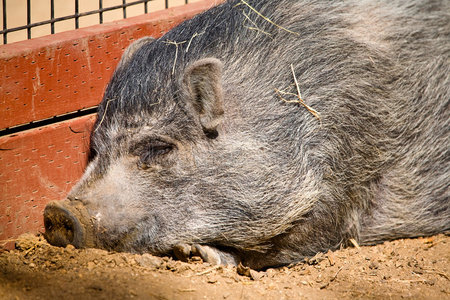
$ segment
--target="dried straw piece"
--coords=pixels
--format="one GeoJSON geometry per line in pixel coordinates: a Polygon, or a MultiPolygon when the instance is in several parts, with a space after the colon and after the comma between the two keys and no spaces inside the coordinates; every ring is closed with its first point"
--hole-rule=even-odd
{"type": "Polygon", "coordinates": [[[259,16],[271,24],[279,28],[292,34],[299,35],[299,33],[295,32],[285,28],[280,25],[279,25],[272,21],[268,18],[262,14],[246,2],[247,1],[241,0],[241,3],[247,6],[248,7],[259,16]]]}
{"type": "Polygon", "coordinates": [[[298,103],[305,107],[312,115],[320,121],[321,121],[320,114],[319,112],[318,112],[314,109],[306,104],[302,98],[302,97],[297,79],[294,70],[292,63],[291,65],[291,69],[294,80],[296,86],[297,94],[292,93],[279,90],[280,89],[275,89],[275,92],[279,95],[280,99],[287,103],[298,103]],[[291,95],[296,97],[299,99],[293,100],[288,100],[282,97],[281,95],[291,95]]]}
{"type": "Polygon", "coordinates": [[[355,248],[359,249],[360,247],[356,240],[352,238],[349,239],[349,240],[355,248]]]}
{"type": "Polygon", "coordinates": [[[182,44],[186,43],[186,41],[179,42],[167,40],[168,41],[164,41],[164,43],[168,44],[175,45],[176,48],[174,61],[172,71],[172,75],[174,74],[175,70],[176,63],[178,54],[178,46],[182,44]]]}
{"type": "Polygon", "coordinates": [[[185,51],[185,53],[187,53],[190,47],[192,40],[196,37],[204,34],[206,32],[198,33],[196,32],[190,39],[188,43],[187,47],[185,51]]]}
{"type": "Polygon", "coordinates": [[[117,99],[108,99],[106,103],[105,109],[101,119],[99,123],[95,129],[94,128],[94,132],[96,132],[104,120],[104,119],[106,115],[106,111],[107,113],[108,107],[110,102],[115,100],[117,99]]]}

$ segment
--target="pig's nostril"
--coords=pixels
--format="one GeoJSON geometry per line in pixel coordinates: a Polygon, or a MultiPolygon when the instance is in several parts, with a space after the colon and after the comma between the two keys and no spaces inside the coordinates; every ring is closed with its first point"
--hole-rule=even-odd
{"type": "Polygon", "coordinates": [[[44,218],[44,225],[48,234],[52,233],[53,235],[57,235],[58,238],[55,237],[55,245],[59,246],[63,246],[73,243],[74,237],[74,225],[72,221],[63,214],[56,214],[51,217],[44,218]]]}
{"type": "Polygon", "coordinates": [[[74,211],[69,208],[64,206],[57,202],[51,202],[45,207],[44,215],[45,237],[50,244],[63,247],[69,244],[73,244],[77,247],[84,247],[84,231],[81,224],[74,211]]]}

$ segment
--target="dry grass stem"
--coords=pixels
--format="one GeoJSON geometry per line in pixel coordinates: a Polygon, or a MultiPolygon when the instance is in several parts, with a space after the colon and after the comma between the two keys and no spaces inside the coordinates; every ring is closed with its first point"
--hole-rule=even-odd
{"type": "Polygon", "coordinates": [[[298,94],[299,99],[303,102],[302,97],[299,86],[295,73],[294,69],[292,64],[290,65],[294,80],[298,94]]]}
{"type": "Polygon", "coordinates": [[[330,279],[330,282],[333,282],[337,277],[340,272],[343,268],[344,267],[340,267],[333,277],[330,279]]]}
{"type": "Polygon", "coordinates": [[[355,248],[359,249],[360,247],[356,240],[352,238],[348,240],[350,241],[350,242],[355,248]]]}
{"type": "Polygon", "coordinates": [[[431,274],[436,274],[441,276],[450,281],[450,277],[445,273],[441,271],[435,270],[433,270],[423,269],[424,272],[431,274]]]}
{"type": "Polygon", "coordinates": [[[247,6],[248,7],[259,16],[271,24],[279,28],[292,34],[299,35],[299,33],[292,31],[281,26],[272,21],[268,18],[263,15],[258,11],[246,2],[247,1],[241,0],[241,3],[247,6]]]}
{"type": "Polygon", "coordinates": [[[178,289],[179,292],[194,292],[198,290],[195,289],[178,289]]]}
{"type": "Polygon", "coordinates": [[[188,43],[187,47],[185,51],[185,53],[187,53],[190,47],[192,40],[196,37],[201,35],[205,33],[206,32],[198,33],[196,32],[190,39],[188,43]]]}
{"type": "Polygon", "coordinates": [[[175,45],[176,48],[174,61],[172,71],[172,75],[174,75],[176,63],[177,62],[178,50],[178,46],[182,44],[186,43],[186,41],[178,42],[168,40],[163,42],[167,44],[175,45]]]}
{"type": "Polygon", "coordinates": [[[196,273],[195,276],[199,276],[207,274],[215,270],[222,268],[222,265],[217,265],[213,267],[202,272],[196,273]]]}
{"type": "Polygon", "coordinates": [[[24,257],[28,255],[31,251],[35,250],[37,245],[36,244],[34,245],[30,248],[25,251],[24,256],[24,257]]]}
{"type": "Polygon", "coordinates": [[[105,110],[99,123],[95,129],[94,132],[96,132],[104,120],[104,119],[106,115],[106,111],[107,113],[108,107],[110,102],[116,100],[114,99],[108,99],[106,103],[105,110]]]}
{"type": "Polygon", "coordinates": [[[264,31],[256,27],[252,27],[246,26],[246,28],[250,30],[254,30],[262,33],[269,36],[270,38],[271,34],[264,31]]]}
{"type": "Polygon", "coordinates": [[[333,277],[331,277],[329,281],[323,285],[319,287],[321,288],[319,289],[322,289],[327,288],[330,284],[332,282],[337,278],[337,276],[343,268],[344,267],[340,267],[336,273],[335,273],[333,277]]]}
{"type": "Polygon", "coordinates": [[[10,242],[16,242],[17,239],[6,239],[4,240],[0,240],[0,244],[2,245],[10,242]]]}
{"type": "Polygon", "coordinates": [[[295,73],[292,63],[291,65],[291,69],[295,84],[297,92],[297,94],[296,94],[289,92],[282,91],[278,89],[275,89],[275,93],[276,92],[280,98],[280,99],[287,103],[296,103],[300,104],[306,108],[312,115],[320,121],[321,121],[320,114],[319,112],[318,112],[314,109],[306,104],[302,98],[302,97],[297,79],[295,73]],[[282,95],[290,95],[295,97],[298,99],[292,100],[288,100],[282,97],[282,95]]]}
{"type": "Polygon", "coordinates": [[[328,260],[331,266],[333,266],[335,264],[334,260],[332,256],[328,254],[327,257],[328,260]]]}
{"type": "Polygon", "coordinates": [[[244,25],[244,26],[250,30],[253,30],[258,31],[270,37],[272,35],[269,33],[264,31],[258,27],[256,23],[252,20],[251,19],[244,11],[243,14],[248,21],[253,25],[253,27],[244,25]]]}
{"type": "Polygon", "coordinates": [[[251,19],[248,15],[249,14],[246,14],[243,10],[243,14],[248,21],[256,27],[258,27],[256,23],[252,20],[251,19]]]}
{"type": "Polygon", "coordinates": [[[407,280],[406,280],[395,279],[390,281],[393,281],[406,284],[417,283],[424,283],[428,282],[424,279],[419,279],[407,280]]]}

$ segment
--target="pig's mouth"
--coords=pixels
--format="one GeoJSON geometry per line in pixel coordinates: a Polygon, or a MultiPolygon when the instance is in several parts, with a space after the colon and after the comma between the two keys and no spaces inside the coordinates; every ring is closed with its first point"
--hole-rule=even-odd
{"type": "MultiPolygon", "coordinates": [[[[126,232],[122,232],[115,230],[108,230],[98,225],[98,217],[91,217],[86,208],[81,202],[65,200],[49,202],[44,211],[45,238],[51,244],[55,246],[64,247],[70,244],[78,248],[90,248],[94,247],[109,250],[131,252],[138,253],[149,252],[155,255],[173,255],[179,259],[187,262],[192,256],[199,256],[206,262],[214,264],[226,264],[237,265],[239,260],[236,252],[229,248],[220,247],[216,245],[194,244],[189,245],[185,244],[169,245],[160,249],[153,246],[153,249],[146,240],[141,240],[142,236],[141,231],[138,227],[130,226],[126,232]]],[[[151,232],[156,230],[154,227],[153,230],[146,230],[151,232]]]]}

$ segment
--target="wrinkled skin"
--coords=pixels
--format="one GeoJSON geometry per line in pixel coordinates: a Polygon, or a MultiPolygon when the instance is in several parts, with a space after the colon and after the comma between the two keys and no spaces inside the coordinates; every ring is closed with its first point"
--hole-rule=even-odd
{"type": "Polygon", "coordinates": [[[354,238],[361,244],[371,244],[394,238],[435,234],[450,229],[449,189],[450,51],[450,7],[448,1],[347,1],[343,2],[313,1],[249,1],[250,5],[278,26],[262,18],[240,1],[230,1],[182,24],[158,40],[148,38],[138,41],[127,50],[107,88],[91,138],[91,159],[84,175],[62,204],[50,204],[46,212],[47,239],[52,243],[157,254],[174,254],[183,261],[196,254],[213,263],[234,264],[241,262],[256,269],[291,263],[318,252],[336,248],[354,238]],[[306,106],[299,103],[296,80],[306,106]],[[308,108],[320,114],[315,116],[308,108]]]}

